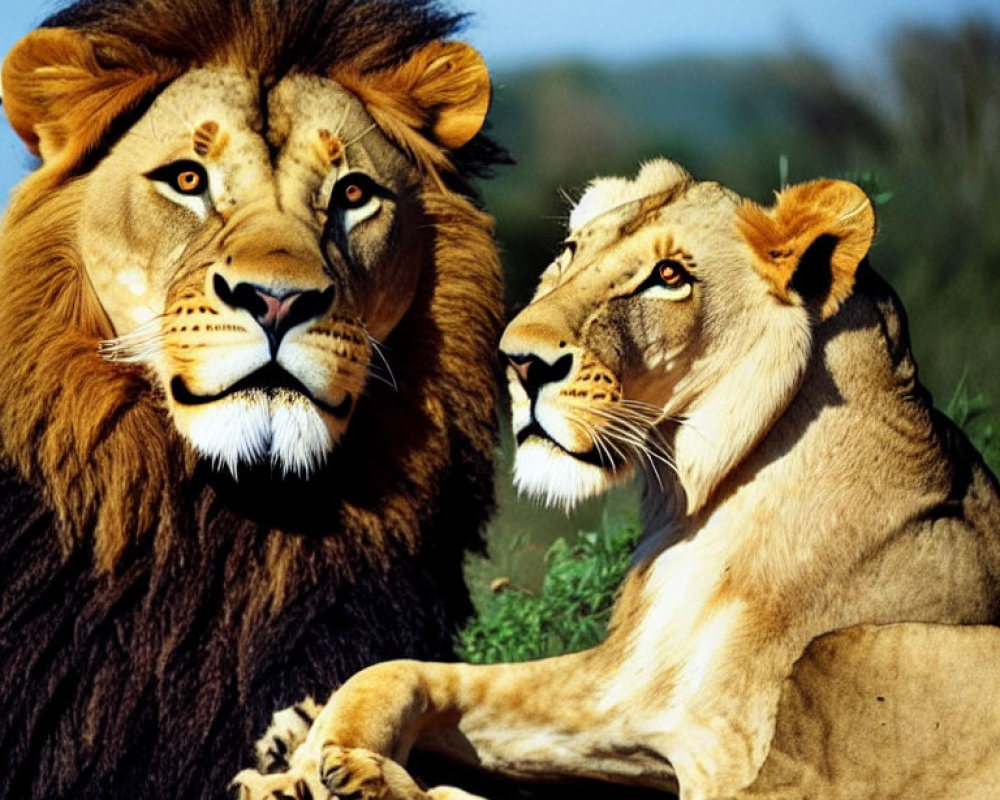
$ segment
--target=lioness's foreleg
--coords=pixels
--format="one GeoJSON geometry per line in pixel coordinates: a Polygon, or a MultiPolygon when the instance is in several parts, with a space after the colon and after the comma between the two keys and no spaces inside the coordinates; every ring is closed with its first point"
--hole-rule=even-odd
{"type": "MultiPolygon", "coordinates": [[[[523,664],[486,666],[399,661],[376,665],[355,675],[330,698],[299,748],[292,754],[285,784],[291,787],[304,780],[314,794],[317,782],[335,796],[357,780],[355,768],[361,766],[368,777],[363,782],[372,797],[409,798],[424,797],[414,785],[402,781],[398,772],[414,746],[445,755],[456,761],[513,776],[532,778],[593,777],[629,784],[675,788],[674,772],[664,756],[622,715],[598,708],[599,677],[607,671],[600,649],[523,664]],[[382,777],[372,777],[372,760],[354,759],[359,750],[381,757],[382,777]]],[[[274,789],[269,782],[247,797],[270,797],[274,789]]],[[[252,789],[254,782],[244,773],[237,781],[252,789]]]]}
{"type": "Polygon", "coordinates": [[[321,771],[315,763],[309,762],[285,772],[276,774],[264,774],[251,770],[242,771],[234,780],[234,785],[239,788],[238,800],[252,800],[281,798],[289,800],[317,800],[328,797],[341,797],[353,800],[485,800],[455,787],[441,786],[424,791],[403,768],[387,757],[362,748],[338,748],[331,746],[325,749],[326,760],[321,771]]]}

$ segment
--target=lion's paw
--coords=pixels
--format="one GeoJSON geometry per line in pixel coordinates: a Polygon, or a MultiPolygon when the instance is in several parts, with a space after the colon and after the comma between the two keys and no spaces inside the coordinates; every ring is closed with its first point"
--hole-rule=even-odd
{"type": "Polygon", "coordinates": [[[269,726],[263,737],[256,742],[255,746],[258,768],[261,772],[268,773],[280,772],[288,769],[291,755],[306,738],[314,720],[322,709],[322,705],[315,702],[311,697],[307,697],[302,702],[274,713],[269,726]]]}
{"type": "Polygon", "coordinates": [[[403,768],[393,761],[372,751],[361,748],[345,748],[329,744],[323,748],[320,772],[321,781],[334,797],[349,797],[353,800],[421,800],[427,796],[403,768]]]}
{"type": "Polygon", "coordinates": [[[236,789],[236,797],[240,800],[325,800],[328,796],[325,788],[314,778],[308,779],[292,772],[285,772],[274,774],[264,774],[255,770],[243,770],[233,780],[232,787],[236,789]]]}

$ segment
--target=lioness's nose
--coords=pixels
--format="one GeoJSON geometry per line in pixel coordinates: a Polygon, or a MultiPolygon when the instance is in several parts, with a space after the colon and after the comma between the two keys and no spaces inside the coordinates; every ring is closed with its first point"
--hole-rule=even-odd
{"type": "Polygon", "coordinates": [[[232,287],[220,273],[213,277],[213,289],[220,300],[231,308],[245,310],[249,312],[268,336],[272,344],[272,349],[276,349],[285,333],[294,326],[327,313],[332,305],[335,293],[332,285],[323,290],[289,290],[278,293],[247,282],[241,282],[232,287]]]}
{"type": "Polygon", "coordinates": [[[570,373],[573,363],[573,356],[570,352],[563,355],[550,364],[537,355],[530,353],[512,353],[505,354],[508,364],[514,371],[529,397],[535,397],[542,386],[561,381],[570,373]]]}

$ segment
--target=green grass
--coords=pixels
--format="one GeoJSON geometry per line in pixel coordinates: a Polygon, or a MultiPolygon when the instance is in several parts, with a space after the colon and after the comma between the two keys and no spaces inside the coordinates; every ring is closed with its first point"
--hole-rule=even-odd
{"type": "MultiPolygon", "coordinates": [[[[516,662],[581,650],[595,645],[604,637],[617,590],[628,568],[630,555],[638,538],[639,528],[637,521],[607,518],[599,530],[579,533],[574,541],[559,537],[549,548],[545,557],[545,573],[539,591],[532,591],[503,578],[493,582],[493,591],[481,602],[480,615],[460,634],[459,655],[465,660],[475,663],[516,662]]],[[[514,540],[515,548],[524,542],[514,540]]]]}
{"type": "Polygon", "coordinates": [[[1000,430],[997,426],[994,409],[982,393],[971,393],[963,376],[943,412],[964,430],[972,443],[982,454],[986,463],[994,473],[1000,474],[1000,430]]]}

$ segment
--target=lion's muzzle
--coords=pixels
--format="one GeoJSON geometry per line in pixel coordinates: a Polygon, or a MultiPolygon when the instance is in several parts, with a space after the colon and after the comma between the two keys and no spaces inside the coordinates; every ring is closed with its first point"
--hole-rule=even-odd
{"type": "Polygon", "coordinates": [[[308,290],[287,289],[279,291],[242,281],[231,288],[224,276],[217,272],[213,279],[213,287],[218,298],[229,307],[237,310],[242,309],[248,311],[267,336],[272,355],[275,355],[286,332],[297,325],[319,318],[330,311],[336,293],[332,284],[322,291],[314,289],[308,290]]]}

